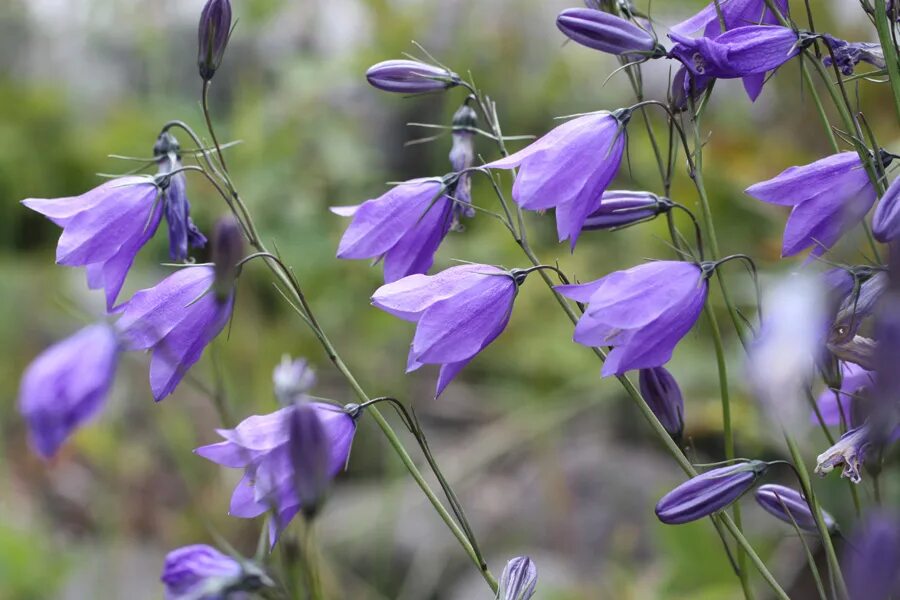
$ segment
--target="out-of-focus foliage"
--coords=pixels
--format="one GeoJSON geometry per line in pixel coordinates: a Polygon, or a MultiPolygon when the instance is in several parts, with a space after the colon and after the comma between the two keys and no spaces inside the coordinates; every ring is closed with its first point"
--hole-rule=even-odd
{"type": "MultiPolygon", "coordinates": [[[[405,99],[376,92],[362,78],[367,65],[424,48],[460,73],[468,73],[496,99],[507,134],[542,134],[559,116],[633,103],[627,80],[609,57],[566,43],[554,25],[555,14],[577,2],[537,0],[234,0],[238,26],[211,93],[220,136],[241,143],[228,151],[229,166],[265,238],[294,266],[326,330],[371,395],[389,394],[414,404],[474,523],[495,572],[512,556],[529,553],[541,570],[540,598],[733,598],[738,590],[709,523],[668,529],[656,524],[651,507],[681,475],[654,443],[613,380],[601,380],[594,356],[570,341],[571,327],[536,277],[523,287],[508,331],[469,366],[438,402],[431,399],[435,370],[403,374],[411,328],[368,306],[368,297],[380,283],[380,268],[333,258],[345,221],[327,211],[330,205],[354,204],[381,194],[387,182],[448,172],[449,136],[421,145],[403,145],[435,131],[405,126],[408,122],[448,123],[465,92],[405,99]]],[[[0,343],[6,350],[0,380],[0,598],[157,598],[162,592],[156,581],[167,548],[211,540],[214,530],[244,552],[253,552],[260,523],[227,517],[228,498],[236,476],[191,454],[192,447],[213,441],[219,422],[203,389],[214,386],[219,371],[234,419],[275,409],[270,373],[283,353],[308,357],[320,372],[317,394],[348,403],[354,399],[303,325],[284,305],[265,270],[253,264],[244,269],[234,322],[174,396],[155,406],[146,381],[146,359],[136,354],[124,362],[107,410],[46,465],[30,453],[15,405],[18,377],[39,350],[102,313],[100,295],[86,292],[82,272],[52,265],[57,228],[17,204],[23,198],[75,195],[97,184],[97,173],[123,173],[136,165],[106,155],[149,156],[158,129],[169,119],[183,119],[201,131],[195,39],[201,0],[7,0],[0,5],[0,343]]],[[[321,519],[327,584],[348,598],[486,598],[476,573],[413,487],[373,426],[363,419],[351,461],[321,519]]],[[[771,268],[778,255],[784,212],[743,197],[744,186],[828,153],[828,145],[794,63],[776,75],[754,106],[747,101],[738,82],[721,82],[707,114],[705,175],[725,253],[746,252],[771,268]]],[[[664,223],[583,236],[574,255],[557,243],[551,217],[530,214],[527,219],[537,253],[585,281],[650,258],[670,258],[664,223]]],[[[679,347],[671,367],[687,397],[685,437],[699,461],[721,459],[720,410],[711,343],[696,331],[679,347]]],[[[522,267],[518,248],[496,221],[479,214],[440,248],[437,268],[461,259],[522,267]]],[[[729,334],[739,454],[777,458],[782,449],[761,433],[753,400],[742,393],[739,345],[729,334]]],[[[776,561],[775,573],[789,582],[803,567],[795,540],[751,506],[747,527],[776,561]]],[[[632,126],[629,160],[615,187],[660,190],[655,161],[637,115],[632,126]]],[[[874,37],[855,2],[815,2],[817,26],[849,39],[874,37]]],[[[158,236],[142,253],[121,297],[163,277],[166,243],[158,236]]],[[[201,178],[190,175],[188,184],[196,221],[205,232],[226,208],[201,178]]],[[[891,117],[884,86],[864,84],[858,90],[872,124],[891,117]]],[[[701,1],[653,2],[655,21],[672,24],[701,7],[701,1]]],[[[656,63],[644,69],[648,96],[665,97],[669,68],[656,63]]],[[[830,480],[823,488],[829,511],[845,517],[849,506],[845,488],[830,480]]],[[[743,304],[752,303],[753,288],[737,267],[728,274],[743,304]]],[[[672,196],[691,207],[697,201],[682,168],[672,196]]],[[[475,178],[474,202],[490,211],[498,208],[483,180],[475,178]]],[[[487,161],[497,153],[483,138],[477,148],[487,161]]],[[[824,448],[821,434],[810,431],[808,449],[824,448]]]]}

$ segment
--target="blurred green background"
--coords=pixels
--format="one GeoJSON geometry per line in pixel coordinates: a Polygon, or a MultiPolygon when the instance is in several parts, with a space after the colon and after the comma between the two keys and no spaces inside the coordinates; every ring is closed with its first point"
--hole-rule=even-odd
{"type": "MultiPolygon", "coordinates": [[[[564,41],[554,17],[574,0],[233,0],[238,26],[211,91],[220,138],[242,142],[227,152],[232,173],[264,236],[296,269],[323,325],[370,395],[392,395],[415,406],[497,575],[509,557],[528,553],[539,566],[541,599],[735,598],[740,593],[710,524],[662,527],[651,512],[657,499],[682,478],[613,380],[601,380],[594,355],[571,342],[571,326],[537,277],[523,286],[508,330],[464,370],[439,400],[431,399],[436,369],[403,374],[412,327],[368,306],[368,296],[381,282],[381,268],[333,258],[345,221],[327,209],[383,194],[387,182],[448,172],[449,135],[424,145],[403,145],[434,131],[406,127],[408,121],[448,124],[465,91],[407,99],[370,89],[362,75],[370,64],[416,51],[412,39],[459,73],[469,73],[496,100],[507,134],[542,134],[558,116],[632,104],[628,81],[611,58],[564,41]]],[[[0,598],[159,598],[158,576],[166,550],[183,544],[214,541],[213,531],[245,553],[252,553],[261,523],[227,517],[228,500],[239,475],[196,457],[190,450],[214,439],[219,422],[208,398],[187,382],[161,404],[154,404],[147,385],[146,358],[136,354],[123,361],[106,410],[46,464],[31,453],[15,402],[20,374],[37,352],[102,314],[100,294],[86,291],[83,272],[53,265],[57,228],[19,205],[21,198],[71,196],[99,184],[97,173],[122,173],[133,166],[107,155],[148,156],[162,123],[177,117],[201,129],[195,43],[201,0],[4,0],[0,5],[0,341],[6,350],[0,376],[0,598]]],[[[326,583],[336,598],[470,599],[490,596],[466,557],[418,492],[372,422],[362,418],[348,472],[340,477],[318,527],[326,564],[326,583]]],[[[795,63],[778,72],[755,105],[748,102],[738,81],[719,84],[706,118],[706,177],[724,253],[748,252],[770,271],[797,265],[777,261],[785,212],[742,195],[745,186],[830,152],[795,63]]],[[[309,358],[320,374],[316,394],[346,403],[355,400],[302,323],[286,309],[261,264],[244,269],[234,324],[191,372],[200,383],[214,384],[213,354],[222,365],[229,406],[237,419],[275,409],[270,374],[283,353],[309,358]]],[[[620,232],[584,234],[574,255],[556,241],[552,216],[529,214],[527,221],[538,256],[584,281],[650,258],[672,257],[662,221],[620,232]]],[[[711,341],[701,325],[681,343],[670,366],[688,399],[686,443],[697,462],[722,460],[721,416],[711,341]]],[[[449,236],[437,256],[436,269],[457,259],[523,267],[517,246],[496,222],[480,215],[449,236]]],[[[746,527],[781,581],[802,598],[808,585],[802,549],[789,531],[746,501],[746,527]]],[[[740,346],[726,326],[739,455],[772,459],[784,453],[743,388],[740,346]]],[[[874,32],[855,1],[814,2],[817,26],[852,40],[874,40],[874,32]]],[[[630,153],[615,187],[660,190],[657,170],[639,119],[630,127],[630,153]]],[[[897,137],[886,87],[867,83],[856,90],[870,122],[889,149],[897,137]]],[[[166,273],[167,241],[160,234],[141,254],[121,296],[154,284],[166,273]]],[[[195,219],[206,233],[225,208],[200,176],[188,180],[195,219]]],[[[654,2],[659,31],[701,8],[703,1],[654,2]]],[[[847,489],[833,477],[819,483],[829,511],[850,519],[847,489]]],[[[670,65],[661,60],[644,68],[648,97],[664,98],[670,65]]],[[[737,266],[726,275],[742,305],[752,304],[752,286],[737,266]]],[[[672,196],[692,208],[697,200],[682,167],[672,196]]],[[[803,429],[809,464],[826,447],[821,432],[803,429]]],[[[491,192],[476,180],[474,203],[495,211],[491,192]]],[[[478,150],[488,161],[497,155],[489,140],[478,140],[478,150]]]]}

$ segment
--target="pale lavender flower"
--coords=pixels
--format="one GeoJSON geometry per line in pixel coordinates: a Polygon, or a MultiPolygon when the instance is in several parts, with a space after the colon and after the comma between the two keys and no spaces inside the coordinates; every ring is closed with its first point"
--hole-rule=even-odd
{"type": "Polygon", "coordinates": [[[165,586],[165,600],[223,600],[238,596],[234,592],[241,583],[243,570],[241,564],[233,558],[208,545],[196,544],[175,549],[167,554],[161,576],[161,580],[165,586]]]}
{"type": "Polygon", "coordinates": [[[153,179],[139,175],[111,180],[79,196],[54,199],[28,199],[21,201],[25,206],[45,216],[64,229],[57,246],[56,264],[86,267],[88,286],[92,289],[105,289],[107,310],[112,310],[125,279],[137,253],[155,233],[162,216],[159,187],[153,179]]]}
{"type": "Polygon", "coordinates": [[[714,469],[694,477],[669,492],[658,502],[655,511],[660,521],[667,524],[680,524],[694,521],[720,511],[737,500],[755,485],[760,476],[766,472],[768,465],[764,462],[755,460],[714,469]]]}
{"type": "Polygon", "coordinates": [[[339,407],[323,403],[302,403],[285,407],[271,414],[248,417],[234,429],[220,429],[216,432],[227,441],[196,448],[195,453],[225,467],[244,469],[244,475],[232,494],[230,515],[242,518],[253,518],[271,511],[275,515],[270,524],[270,543],[274,544],[293,517],[303,508],[303,502],[322,492],[323,472],[329,481],[346,467],[356,427],[355,418],[339,407]],[[316,440],[297,438],[308,429],[310,410],[314,412],[321,428],[315,435],[316,440]],[[328,450],[327,469],[320,471],[323,446],[328,450]],[[309,456],[299,456],[309,449],[308,442],[320,441],[309,456]]]}
{"type": "Polygon", "coordinates": [[[556,22],[557,26],[567,37],[584,46],[603,52],[624,57],[631,62],[645,58],[657,58],[665,55],[665,51],[650,32],[629,21],[606,12],[589,8],[573,8],[562,11],[558,16],[556,22]]]}
{"type": "Polygon", "coordinates": [[[273,386],[276,396],[281,404],[285,406],[292,404],[309,391],[315,385],[316,377],[314,372],[305,359],[300,358],[292,360],[289,355],[284,354],[280,363],[275,368],[273,374],[273,386]]]}
{"type": "Polygon", "coordinates": [[[169,232],[169,254],[173,261],[183,261],[188,258],[188,247],[201,248],[206,245],[207,239],[196,226],[190,216],[190,205],[186,192],[186,176],[181,170],[182,166],[179,143],[170,132],[162,132],[153,148],[158,167],[158,181],[163,193],[164,210],[169,232]]]}
{"type": "Polygon", "coordinates": [[[773,204],[793,207],[785,228],[782,256],[792,256],[813,245],[811,256],[819,256],[832,247],[843,234],[862,221],[876,200],[876,192],[856,152],[843,152],[819,160],[807,165],[791,167],[772,179],[755,184],[747,189],[746,193],[759,200],[773,204]]]}
{"type": "Polygon", "coordinates": [[[817,465],[814,470],[819,476],[824,476],[831,472],[834,468],[843,465],[842,477],[848,478],[851,482],[858,484],[861,480],[860,468],[865,459],[868,450],[870,446],[870,429],[868,423],[848,431],[831,447],[817,457],[817,465]]]}
{"type": "Polygon", "coordinates": [[[691,329],[703,308],[708,290],[707,276],[697,264],[677,261],[658,261],[641,265],[625,271],[619,271],[587,284],[555,286],[557,291],[567,298],[589,305],[575,328],[574,341],[590,347],[613,346],[602,369],[603,376],[619,375],[629,370],[661,366],[669,360],[677,343],[691,329]]]}
{"type": "Polygon", "coordinates": [[[502,169],[519,169],[512,191],[513,199],[523,208],[529,210],[545,210],[555,207],[558,237],[560,241],[568,239],[573,250],[588,216],[600,208],[603,193],[619,170],[626,142],[626,126],[632,112],[627,108],[612,113],[600,112],[581,116],[565,122],[525,148],[509,156],[488,164],[487,168],[502,169]]]}
{"type": "Polygon", "coordinates": [[[467,264],[447,269],[433,276],[413,275],[380,287],[372,296],[373,305],[399,318],[417,323],[416,332],[409,352],[407,372],[417,369],[424,364],[440,364],[441,368],[435,394],[439,396],[456,374],[473,358],[499,336],[508,323],[519,284],[515,274],[496,267],[478,264],[467,264]]]}
{"type": "Polygon", "coordinates": [[[537,568],[533,561],[526,555],[509,560],[501,575],[497,596],[498,600],[529,600],[534,596],[537,583],[537,568]]]}
{"type": "Polygon", "coordinates": [[[444,182],[438,178],[422,178],[409,181],[396,185],[383,195],[357,206],[332,207],[332,213],[353,218],[340,242],[336,257],[346,259],[384,258],[384,279],[386,283],[391,283],[409,275],[426,273],[432,266],[437,249],[450,230],[453,220],[453,201],[447,197],[444,182]]]}
{"type": "MultiPolygon", "coordinates": [[[[874,383],[874,373],[852,363],[841,361],[840,366],[842,376],[840,389],[839,393],[829,389],[824,390],[817,399],[817,404],[824,423],[830,426],[835,426],[841,424],[843,415],[843,423],[854,424],[854,413],[853,406],[859,396],[871,389],[874,383]]],[[[813,413],[811,417],[812,423],[818,423],[818,417],[813,413]]]]}
{"type": "Polygon", "coordinates": [[[458,85],[461,81],[458,75],[444,68],[420,62],[415,60],[401,59],[384,61],[374,65],[367,70],[366,77],[369,83],[373,86],[384,91],[408,94],[413,94],[440,91],[458,85]]]}
{"type": "Polygon", "coordinates": [[[33,447],[43,458],[50,458],[74,431],[96,416],[101,409],[114,379],[119,351],[119,344],[113,329],[105,323],[98,323],[87,327],[48,348],[35,358],[23,374],[18,399],[19,409],[27,423],[33,447]]]}
{"type": "Polygon", "coordinates": [[[639,383],[641,394],[667,432],[676,440],[681,438],[684,427],[684,403],[682,394],[677,382],[668,370],[663,367],[640,369],[639,378],[639,383]]]}
{"type": "Polygon", "coordinates": [[[855,66],[861,62],[865,62],[879,69],[884,69],[886,64],[883,50],[879,43],[849,42],[824,34],[823,39],[834,55],[834,60],[830,54],[822,57],[823,66],[830,67],[836,62],[838,69],[846,76],[853,75],[855,66]]]}
{"type": "Polygon", "coordinates": [[[879,510],[867,516],[861,527],[856,531],[844,551],[843,564],[851,600],[890,600],[900,595],[900,517],[895,513],[879,510]]]}
{"type": "Polygon", "coordinates": [[[231,34],[232,10],[230,0],[207,0],[202,11],[198,29],[199,46],[198,51],[198,65],[201,78],[206,82],[210,81],[221,64],[227,44],[231,34]]]}
{"type": "MultiPolygon", "coordinates": [[[[815,517],[805,497],[799,492],[791,488],[776,484],[767,484],[759,487],[755,493],[755,497],[759,505],[769,513],[785,523],[794,524],[801,530],[812,532],[818,532],[818,527],[815,517]]],[[[833,517],[823,510],[822,514],[823,520],[828,531],[833,532],[837,530],[837,524],[833,517]]]]}

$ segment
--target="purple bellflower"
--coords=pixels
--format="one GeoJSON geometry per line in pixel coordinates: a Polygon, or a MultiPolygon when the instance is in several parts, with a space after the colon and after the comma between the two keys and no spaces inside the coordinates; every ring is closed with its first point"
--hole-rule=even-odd
{"type": "Polygon", "coordinates": [[[418,369],[424,364],[441,364],[441,369],[434,397],[439,396],[447,385],[466,364],[500,335],[508,323],[520,283],[524,276],[522,272],[509,272],[496,267],[479,264],[468,264],[449,268],[433,276],[413,275],[381,287],[371,296],[373,305],[399,318],[418,324],[409,352],[407,372],[418,369]]]}
{"type": "Polygon", "coordinates": [[[745,191],[748,195],[767,203],[793,207],[785,228],[782,257],[792,256],[813,245],[811,256],[819,256],[832,247],[844,233],[863,220],[876,199],[876,193],[856,152],[843,152],[819,160],[807,165],[791,167],[772,179],[755,184],[745,191]]]}
{"type": "Polygon", "coordinates": [[[284,355],[281,362],[276,367],[273,372],[273,387],[277,398],[283,406],[291,405],[310,390],[315,385],[316,379],[314,371],[309,366],[306,360],[301,358],[292,360],[288,355],[284,355]]]}
{"type": "Polygon", "coordinates": [[[519,169],[512,191],[513,199],[523,208],[529,210],[544,210],[555,207],[558,237],[560,241],[569,239],[572,250],[588,217],[600,208],[604,191],[618,172],[626,143],[626,126],[631,115],[630,109],[621,109],[612,113],[606,112],[592,113],[569,120],[518,152],[488,164],[487,168],[504,169],[519,169]]]}
{"type": "MultiPolygon", "coordinates": [[[[791,488],[775,484],[766,484],[761,486],[756,490],[755,497],[759,505],[770,514],[782,521],[789,524],[795,523],[799,529],[810,532],[818,532],[816,520],[806,499],[801,493],[791,488]]],[[[834,533],[837,529],[837,523],[831,515],[823,510],[822,515],[828,531],[834,533]]]]}
{"type": "Polygon", "coordinates": [[[180,171],[182,167],[180,151],[180,146],[174,136],[167,132],[162,132],[154,147],[154,154],[159,168],[158,179],[163,192],[165,217],[168,225],[170,256],[175,261],[185,261],[188,256],[188,247],[203,248],[208,240],[199,230],[190,217],[190,205],[186,192],[186,178],[184,172],[180,171]]]}
{"type": "Polygon", "coordinates": [[[196,544],[175,549],[167,554],[161,576],[165,589],[165,600],[250,600],[251,596],[247,592],[252,592],[266,586],[273,586],[274,583],[259,566],[250,562],[237,560],[208,545],[196,544]]]}
{"type": "Polygon", "coordinates": [[[870,446],[870,428],[868,424],[864,424],[848,431],[831,447],[817,457],[817,465],[814,470],[819,476],[824,476],[831,472],[835,467],[843,465],[842,477],[848,478],[851,482],[858,484],[861,480],[860,468],[864,461],[870,446]]]}
{"type": "Polygon", "coordinates": [[[768,465],[764,462],[755,460],[714,469],[694,477],[671,491],[658,502],[655,511],[660,521],[667,524],[681,524],[697,520],[722,510],[737,500],[745,493],[752,488],[760,476],[766,472],[768,465]]]}
{"type": "Polygon", "coordinates": [[[877,240],[884,243],[892,242],[900,238],[900,177],[892,182],[879,202],[872,219],[872,232],[877,240]]]}
{"type": "Polygon", "coordinates": [[[642,395],[667,432],[676,440],[681,438],[684,427],[684,403],[681,391],[674,377],[663,367],[640,369],[639,378],[639,386],[642,395]]]}
{"type": "Polygon", "coordinates": [[[703,308],[708,290],[707,275],[701,267],[692,263],[676,261],[658,261],[641,265],[625,271],[619,271],[587,284],[556,286],[556,290],[569,299],[588,304],[587,309],[575,328],[574,341],[590,347],[613,346],[612,350],[603,366],[602,376],[619,375],[629,370],[661,366],[669,360],[677,343],[691,329],[703,308]]]}
{"type": "Polygon", "coordinates": [[[826,44],[833,54],[823,56],[822,61],[825,67],[830,67],[836,62],[838,68],[844,76],[853,75],[855,66],[861,62],[865,62],[879,69],[885,69],[886,63],[883,51],[879,43],[849,42],[824,34],[823,38],[826,44]]]}
{"type": "Polygon", "coordinates": [[[534,595],[537,583],[537,568],[533,561],[526,555],[509,560],[501,575],[497,596],[497,600],[530,600],[534,595]]]}
{"type": "Polygon", "coordinates": [[[200,75],[204,82],[210,81],[221,64],[227,44],[231,35],[232,11],[230,0],[207,0],[201,14],[198,31],[199,44],[198,51],[198,65],[200,75]]]}
{"type": "Polygon", "coordinates": [[[43,458],[50,458],[74,431],[98,414],[104,403],[114,378],[119,351],[119,344],[114,329],[105,323],[98,323],[87,327],[48,348],[35,358],[23,374],[19,394],[19,408],[27,424],[33,447],[43,458]]]}
{"type": "Polygon", "coordinates": [[[854,533],[850,543],[846,544],[843,563],[851,600],[890,600],[900,594],[900,518],[897,514],[881,510],[868,516],[860,529],[854,533]]]}
{"type": "Polygon", "coordinates": [[[598,209],[589,215],[583,224],[583,230],[614,230],[645,222],[669,211],[673,207],[673,203],[668,198],[661,198],[649,192],[639,191],[612,190],[604,192],[598,209]]]}
{"type": "MultiPolygon", "coordinates": [[[[779,19],[768,8],[764,0],[720,0],[711,3],[694,16],[672,27],[670,31],[679,36],[687,36],[701,30],[704,38],[717,38],[722,32],[722,22],[726,31],[750,25],[779,25],[779,19]]],[[[700,74],[693,70],[690,71],[685,67],[675,75],[673,86],[676,107],[683,109],[687,107],[686,97],[693,90],[696,99],[703,93],[712,82],[713,77],[708,74],[700,74]]],[[[755,101],[762,89],[767,75],[763,72],[744,76],[743,81],[745,89],[751,101],[755,101]]],[[[775,4],[783,16],[789,16],[788,0],[775,0],[775,4]]]]}
{"type": "Polygon", "coordinates": [[[196,448],[195,453],[224,467],[244,469],[244,475],[233,492],[230,510],[232,517],[253,518],[270,511],[275,514],[270,523],[270,543],[274,545],[280,534],[302,507],[302,498],[308,500],[315,493],[320,493],[324,475],[329,480],[345,469],[356,429],[355,417],[339,407],[323,403],[304,403],[300,402],[264,416],[250,416],[233,429],[221,429],[216,432],[227,441],[196,448]],[[310,410],[314,413],[319,425],[313,425],[308,429],[321,429],[314,433],[315,439],[297,439],[297,435],[304,433],[310,422],[310,410]],[[320,461],[323,455],[322,447],[327,447],[327,465],[323,471],[320,461]],[[309,456],[302,457],[298,454],[310,449],[313,442],[317,444],[309,456]],[[307,467],[312,470],[299,472],[307,467]]]}
{"type": "Polygon", "coordinates": [[[651,33],[632,22],[606,12],[589,8],[573,8],[564,10],[558,15],[556,23],[561,32],[578,44],[603,52],[624,57],[630,61],[636,61],[642,58],[657,58],[665,56],[666,52],[651,33]]]}
{"type": "Polygon", "coordinates": [[[79,196],[55,199],[28,199],[21,201],[25,206],[47,217],[64,230],[57,245],[56,264],[86,267],[88,286],[92,289],[105,289],[107,310],[112,310],[125,279],[137,253],[154,234],[162,217],[162,204],[160,200],[160,188],[153,178],[138,176],[131,176],[111,180],[79,196]]]}
{"type": "Polygon", "coordinates": [[[331,208],[336,215],[353,217],[342,238],[337,253],[338,258],[347,259],[384,258],[384,279],[386,283],[391,283],[409,275],[426,273],[432,266],[437,249],[451,228],[453,220],[453,201],[447,197],[445,183],[439,178],[413,180],[396,185],[380,197],[369,200],[357,206],[331,208]]]}
{"type": "MultiPolygon", "coordinates": [[[[852,426],[854,422],[853,405],[857,397],[869,390],[874,385],[874,373],[852,363],[841,361],[840,366],[842,376],[840,390],[839,392],[829,389],[824,390],[817,399],[817,404],[824,423],[830,426],[836,426],[842,424],[842,413],[844,422],[852,426]]],[[[812,423],[818,423],[818,417],[812,413],[811,418],[812,423]]]]}
{"type": "Polygon", "coordinates": [[[383,61],[372,66],[366,71],[366,78],[372,86],[385,91],[406,94],[414,94],[440,91],[458,85],[461,81],[458,75],[445,68],[424,63],[414,60],[400,59],[383,61]]]}

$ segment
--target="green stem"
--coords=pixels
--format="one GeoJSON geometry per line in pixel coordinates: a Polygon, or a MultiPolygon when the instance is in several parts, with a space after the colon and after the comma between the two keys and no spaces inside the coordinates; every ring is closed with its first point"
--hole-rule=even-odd
{"type": "Polygon", "coordinates": [[[900,119],[900,62],[898,62],[897,51],[892,39],[891,30],[892,24],[889,22],[887,12],[885,0],[875,0],[875,22],[878,33],[880,43],[886,60],[891,89],[893,94],[895,111],[897,112],[898,119],[900,119]]]}
{"type": "Polygon", "coordinates": [[[319,559],[315,542],[313,523],[308,521],[305,528],[304,535],[304,554],[303,559],[306,569],[309,600],[324,600],[325,596],[323,592],[320,575],[319,564],[319,559]]]}

